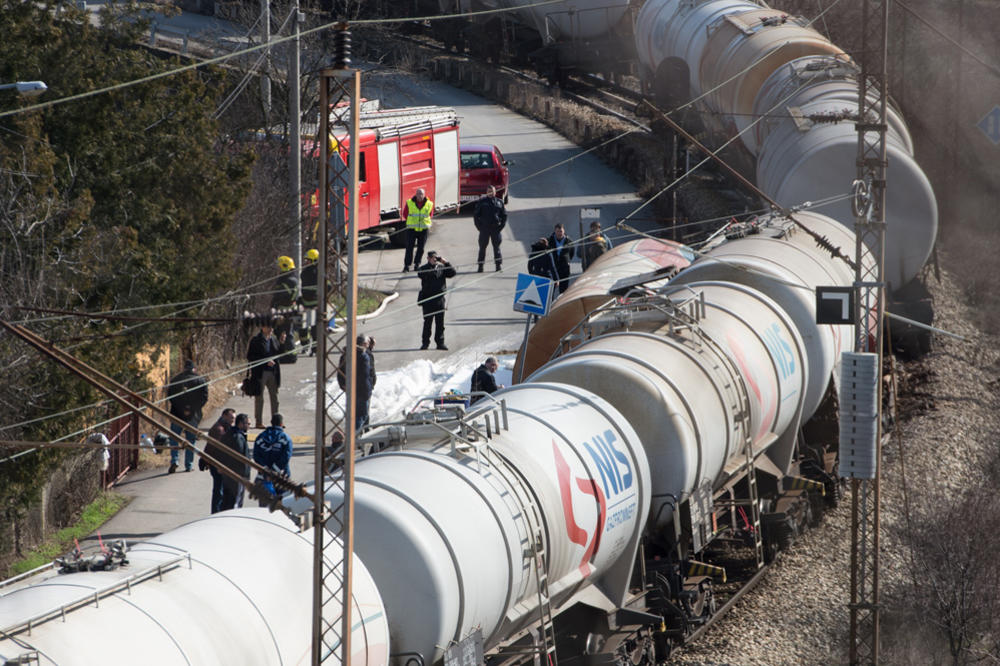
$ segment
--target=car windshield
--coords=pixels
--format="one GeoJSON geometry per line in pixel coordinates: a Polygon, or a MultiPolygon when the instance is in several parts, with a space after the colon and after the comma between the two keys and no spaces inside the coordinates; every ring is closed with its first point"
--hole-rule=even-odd
{"type": "Polygon", "coordinates": [[[463,152],[461,155],[461,165],[463,169],[469,169],[492,168],[494,167],[492,156],[490,152],[463,152]]]}

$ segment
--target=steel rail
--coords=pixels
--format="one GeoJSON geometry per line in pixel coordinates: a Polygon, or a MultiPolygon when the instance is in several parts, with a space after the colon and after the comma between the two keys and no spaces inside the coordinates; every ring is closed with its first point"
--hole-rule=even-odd
{"type": "Polygon", "coordinates": [[[706,622],[684,639],[679,649],[682,650],[685,645],[691,644],[698,640],[703,634],[707,633],[708,629],[729,612],[742,595],[753,589],[760,581],[764,575],[769,570],[773,563],[766,564],[759,570],[726,601],[706,622]]]}

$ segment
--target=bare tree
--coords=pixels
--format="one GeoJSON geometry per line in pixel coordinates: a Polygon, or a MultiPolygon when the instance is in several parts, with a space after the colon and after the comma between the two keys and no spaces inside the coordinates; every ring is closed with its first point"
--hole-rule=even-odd
{"type": "Polygon", "coordinates": [[[910,597],[923,621],[938,630],[946,641],[953,664],[1000,663],[1000,558],[1000,499],[996,494],[996,476],[988,482],[974,484],[952,504],[940,497],[926,498],[936,504],[914,522],[909,542],[913,567],[912,583],[915,594],[910,597]]]}

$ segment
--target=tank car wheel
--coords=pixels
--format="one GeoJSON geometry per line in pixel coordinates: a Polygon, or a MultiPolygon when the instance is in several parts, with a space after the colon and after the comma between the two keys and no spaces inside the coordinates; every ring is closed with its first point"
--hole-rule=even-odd
{"type": "Polygon", "coordinates": [[[769,562],[773,560],[778,551],[788,549],[795,540],[796,530],[792,520],[783,513],[772,513],[762,515],[762,533],[765,549],[765,561],[769,562]]]}

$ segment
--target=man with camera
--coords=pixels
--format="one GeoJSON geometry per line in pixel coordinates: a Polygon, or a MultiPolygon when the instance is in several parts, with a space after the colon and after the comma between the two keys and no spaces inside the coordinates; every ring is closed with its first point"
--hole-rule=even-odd
{"type": "Polygon", "coordinates": [[[421,288],[418,294],[418,299],[423,311],[422,350],[428,349],[431,336],[432,325],[436,326],[434,338],[438,350],[448,350],[444,338],[444,322],[446,279],[456,277],[456,272],[449,262],[440,257],[435,251],[427,251],[427,263],[418,268],[418,272],[421,282],[421,288]]]}

